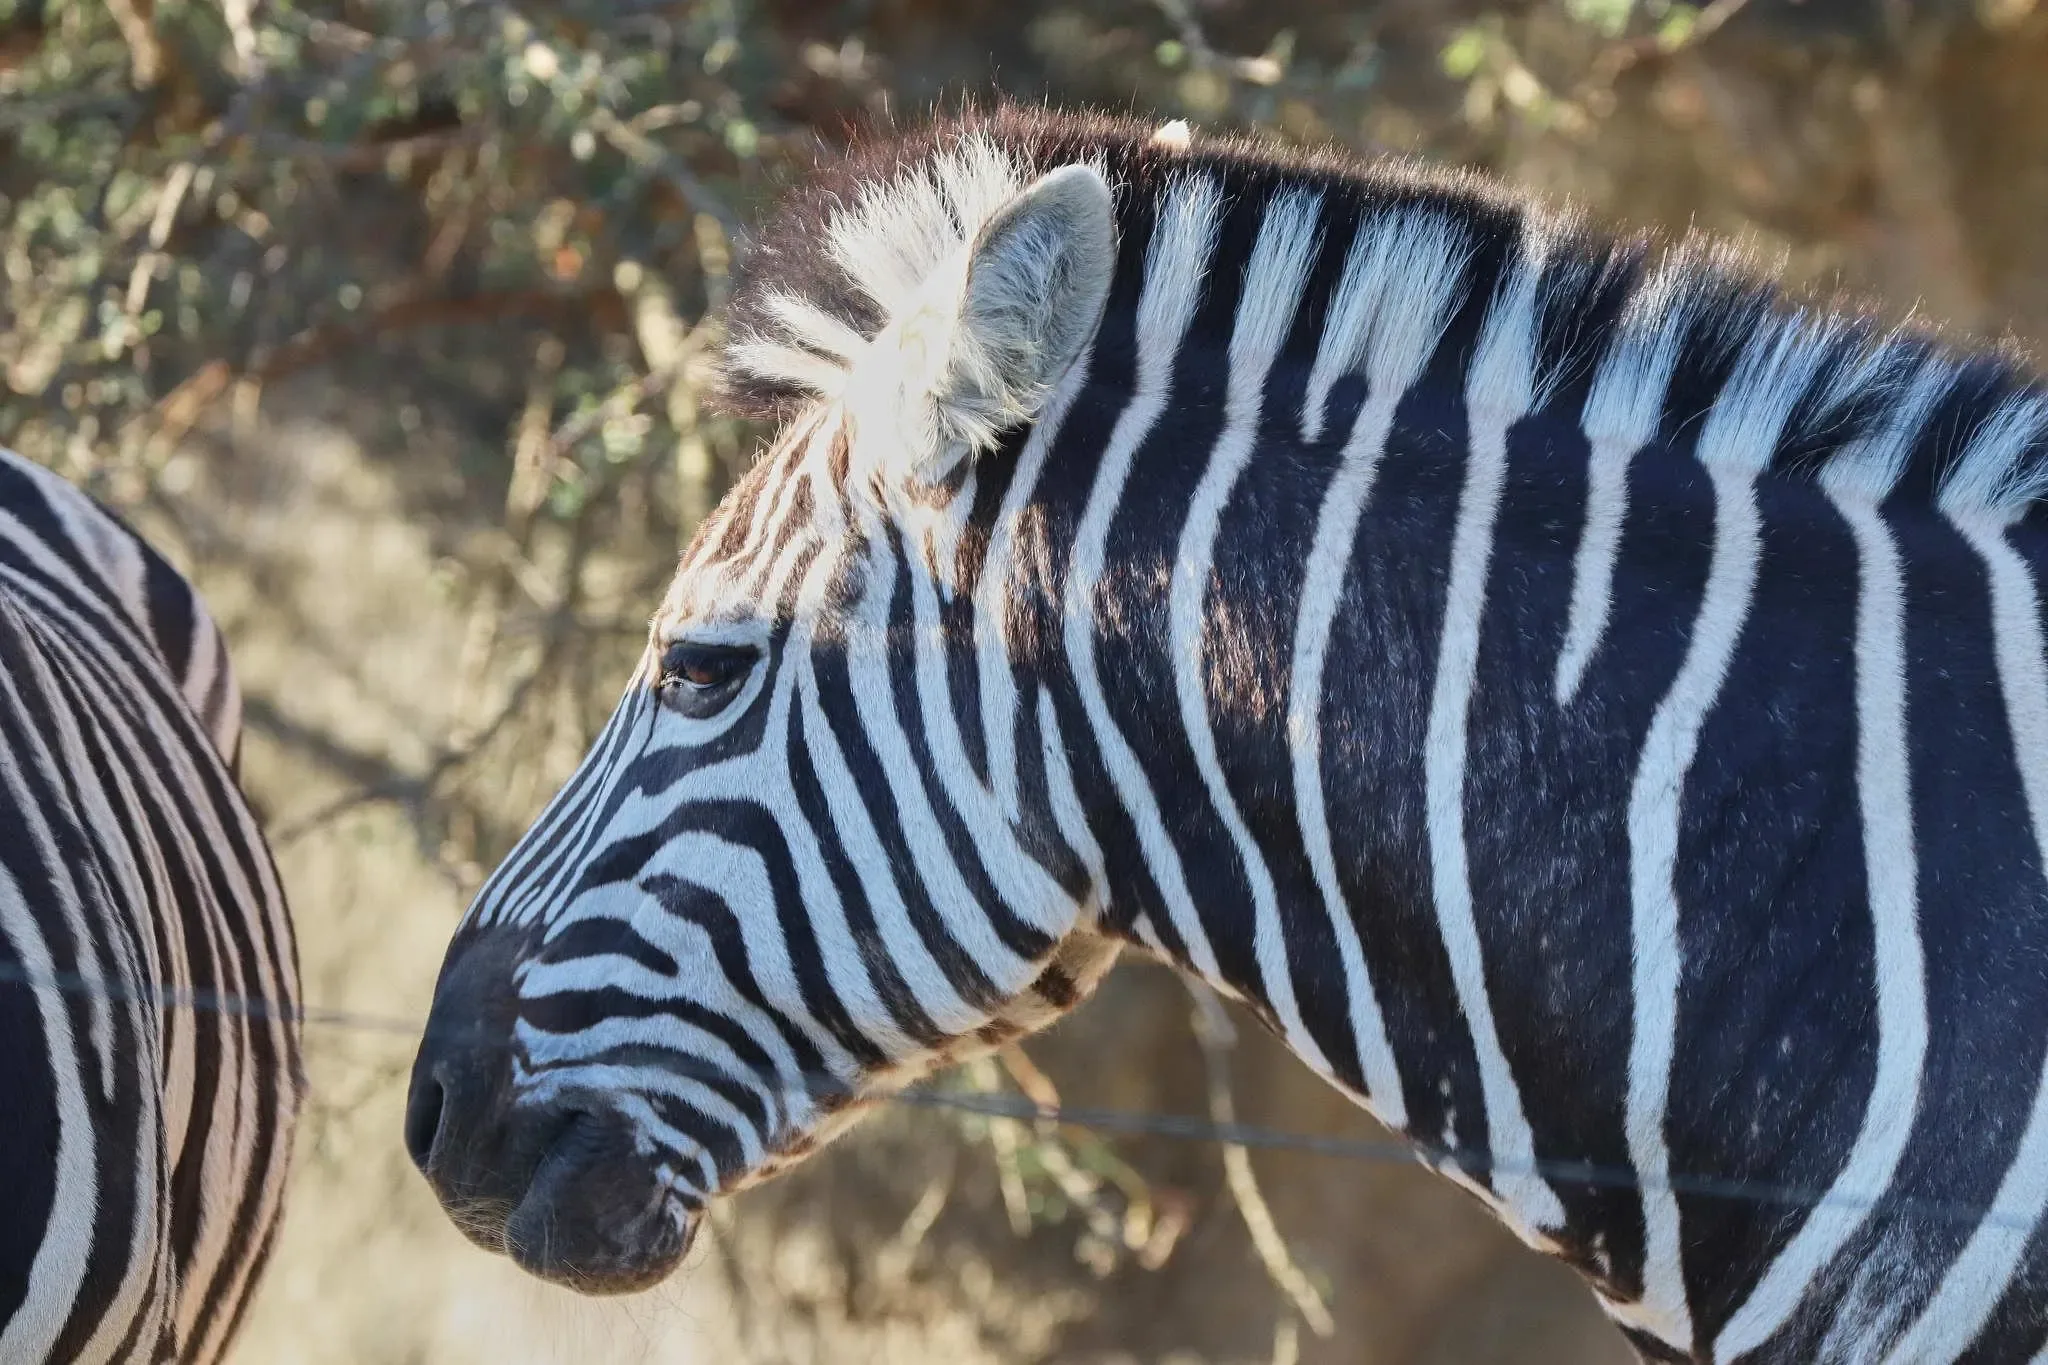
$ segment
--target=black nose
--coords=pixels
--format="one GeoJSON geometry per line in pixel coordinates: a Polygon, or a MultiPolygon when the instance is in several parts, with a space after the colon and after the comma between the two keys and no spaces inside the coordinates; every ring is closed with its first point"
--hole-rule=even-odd
{"type": "Polygon", "coordinates": [[[443,1198],[474,1199],[485,1183],[496,1142],[477,1143],[499,1127],[510,1098],[513,1030],[518,1005],[513,971],[532,940],[525,932],[493,930],[461,935],[450,949],[413,1069],[404,1125],[404,1142],[413,1161],[443,1198]]]}
{"type": "Polygon", "coordinates": [[[535,947],[533,936],[522,931],[495,929],[461,934],[450,948],[411,1078],[403,1135],[407,1151],[457,1226],[477,1245],[509,1256],[533,1274],[589,1292],[631,1292],[663,1278],[687,1252],[697,1221],[664,1193],[667,1186],[626,1121],[597,1095],[547,1103],[521,1102],[513,1084],[514,1032],[518,1011],[514,969],[535,947]]]}
{"type": "Polygon", "coordinates": [[[515,970],[535,945],[531,933],[492,928],[460,933],[450,947],[412,1072],[403,1135],[407,1152],[459,1229],[479,1246],[496,1253],[518,1253],[512,1230],[546,1156],[577,1115],[543,1106],[518,1106],[513,1087],[514,1040],[518,1009],[515,970]]]}
{"type": "Polygon", "coordinates": [[[406,1147],[416,1167],[424,1173],[428,1171],[440,1143],[442,1121],[446,1112],[446,1089],[441,1080],[430,1073],[423,1076],[415,1075],[407,1103],[404,1132],[406,1147]]]}

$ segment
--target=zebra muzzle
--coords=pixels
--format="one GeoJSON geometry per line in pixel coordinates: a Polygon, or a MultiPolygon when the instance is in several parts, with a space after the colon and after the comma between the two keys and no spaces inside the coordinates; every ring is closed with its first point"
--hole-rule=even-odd
{"type": "Polygon", "coordinates": [[[630,1293],[650,1287],[671,1273],[687,1254],[699,1226],[637,1150],[624,1122],[589,1112],[574,1115],[541,1160],[503,1232],[504,1249],[519,1266],[538,1277],[588,1294],[630,1293]]]}
{"type": "Polygon", "coordinates": [[[504,1254],[540,1278],[591,1294],[627,1293],[649,1287],[671,1273],[689,1249],[698,1222],[656,1164],[637,1144],[630,1124],[594,1096],[566,1096],[550,1101],[520,1100],[513,1085],[511,1027],[516,1011],[511,964],[526,943],[492,935],[470,940],[450,955],[413,1071],[404,1128],[407,1151],[455,1225],[478,1246],[504,1254]]]}

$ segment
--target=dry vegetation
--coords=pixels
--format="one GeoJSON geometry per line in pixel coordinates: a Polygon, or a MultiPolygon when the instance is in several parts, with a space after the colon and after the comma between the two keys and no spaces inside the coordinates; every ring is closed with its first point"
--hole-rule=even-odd
{"type": "MultiPolygon", "coordinates": [[[[612,699],[679,544],[754,439],[697,406],[736,235],[781,177],[858,119],[969,90],[1119,105],[1486,164],[1619,216],[1744,231],[1806,279],[1843,281],[1971,327],[2048,336],[2048,279],[2036,227],[2048,213],[2048,24],[2029,0],[1874,5],[1858,0],[1359,0],[1120,0],[1018,5],[1012,0],[316,0],[0,0],[0,438],[66,471],[137,518],[194,572],[228,629],[251,701],[247,783],[268,817],[299,920],[308,998],[374,1022],[418,1018],[461,902],[578,755],[612,699]]],[[[308,1031],[315,1088],[286,1235],[239,1352],[242,1362],[1176,1362],[1596,1362],[1623,1358],[1582,1292],[1417,1168],[1048,1130],[921,1109],[897,1110],[808,1170],[727,1209],[689,1272],[640,1300],[587,1304],[545,1289],[459,1240],[408,1168],[396,1134],[412,1040],[402,1030],[317,1024],[308,1031]]],[[[1371,1137],[1372,1126],[1249,1031],[1238,1035],[1161,973],[1128,968],[1084,1015],[1021,1055],[954,1079],[959,1087],[1371,1137]]]]}

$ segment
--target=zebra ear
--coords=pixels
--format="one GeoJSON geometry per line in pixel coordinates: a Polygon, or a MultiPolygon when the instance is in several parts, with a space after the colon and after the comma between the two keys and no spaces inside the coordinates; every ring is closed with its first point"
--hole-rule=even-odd
{"type": "Polygon", "coordinates": [[[928,281],[918,308],[897,327],[896,360],[902,365],[899,398],[911,406],[899,436],[909,448],[910,472],[929,478],[941,477],[961,460],[994,447],[1003,432],[1033,419],[1096,333],[1116,262],[1112,194],[1100,171],[1078,163],[1048,173],[998,208],[960,255],[928,281]]]}

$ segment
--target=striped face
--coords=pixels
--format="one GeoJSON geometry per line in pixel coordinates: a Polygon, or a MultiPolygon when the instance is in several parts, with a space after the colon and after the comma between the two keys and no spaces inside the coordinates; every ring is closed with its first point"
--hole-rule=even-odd
{"type": "Polygon", "coordinates": [[[1025,193],[1008,223],[985,228],[937,278],[951,281],[885,330],[860,356],[859,395],[821,401],[793,423],[701,529],[658,613],[642,664],[585,762],[478,896],[450,951],[415,1074],[407,1140],[458,1224],[536,1273],[589,1290],[632,1289],[659,1279],[681,1258],[705,1201],[760,1179],[817,1148],[868,1098],[1051,1021],[1106,972],[1116,949],[1093,928],[1091,882],[1067,835],[1078,819],[1057,733],[1033,730],[1035,752],[985,743],[954,701],[957,670],[1011,662],[1001,604],[962,591],[977,446],[998,429],[1024,430],[1099,316],[1111,251],[1084,270],[1043,250],[1080,226],[1088,247],[1107,234],[1108,192],[1092,173],[1025,193]],[[991,336],[982,319],[1026,290],[1067,324],[1053,336],[991,336]],[[1023,359],[991,373],[985,358],[1007,344],[1023,359]],[[951,352],[977,347],[970,379],[951,352]]]}

